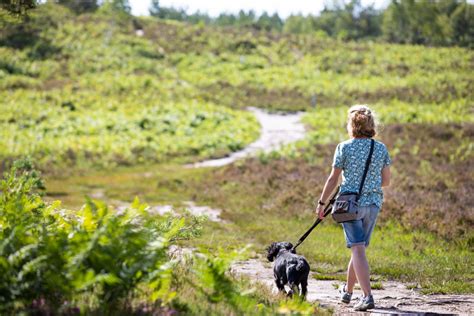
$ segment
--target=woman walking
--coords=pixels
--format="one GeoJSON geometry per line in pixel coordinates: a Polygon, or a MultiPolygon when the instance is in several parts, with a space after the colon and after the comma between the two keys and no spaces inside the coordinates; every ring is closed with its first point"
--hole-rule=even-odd
{"type": "MultiPolygon", "coordinates": [[[[369,266],[366,256],[365,248],[369,245],[370,237],[383,202],[382,186],[388,186],[390,182],[390,167],[391,161],[385,145],[381,142],[375,141],[372,158],[363,187],[360,193],[359,204],[359,211],[363,217],[359,220],[350,221],[342,223],[347,246],[351,251],[351,258],[348,265],[347,274],[347,283],[340,288],[341,301],[348,304],[352,296],[354,286],[357,280],[363,292],[363,297],[353,308],[357,311],[364,311],[376,307],[371,291],[369,266]]],[[[365,166],[371,148],[371,140],[376,134],[376,124],[373,113],[366,105],[356,105],[349,108],[347,128],[350,139],[337,145],[334,156],[332,170],[326,182],[316,211],[321,220],[324,214],[324,207],[338,183],[341,172],[343,176],[340,192],[358,192],[365,166]]]]}

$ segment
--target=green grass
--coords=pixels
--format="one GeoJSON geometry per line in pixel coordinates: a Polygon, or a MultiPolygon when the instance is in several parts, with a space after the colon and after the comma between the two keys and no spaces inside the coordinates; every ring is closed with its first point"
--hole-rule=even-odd
{"type": "MultiPolygon", "coordinates": [[[[97,189],[103,189],[106,197],[112,200],[136,196],[150,204],[171,204],[179,206],[183,200],[194,200],[200,205],[211,205],[223,210],[222,216],[228,223],[207,223],[203,229],[203,237],[186,243],[187,246],[204,246],[214,249],[221,247],[229,249],[238,249],[249,243],[253,244],[252,250],[256,254],[264,255],[264,248],[273,241],[278,240],[296,241],[307,228],[313,219],[308,210],[302,209],[294,215],[280,211],[278,216],[272,206],[268,209],[264,205],[272,201],[264,197],[260,191],[245,181],[241,182],[237,179],[219,184],[219,176],[214,180],[209,180],[217,175],[210,169],[186,169],[176,165],[153,165],[144,167],[122,168],[105,172],[97,171],[82,175],[69,176],[65,178],[48,179],[46,185],[53,198],[60,198],[67,207],[80,204],[83,196],[97,189]],[[217,188],[208,184],[216,181],[217,188]]],[[[468,238],[449,242],[434,234],[421,230],[406,229],[393,221],[377,224],[368,254],[373,274],[384,278],[419,284],[425,293],[474,293],[470,263],[474,260],[468,238]]],[[[350,255],[346,248],[341,228],[327,220],[318,227],[298,250],[310,260],[313,269],[323,278],[341,279],[350,255]]],[[[262,176],[260,181],[267,181],[262,176]]]]}
{"type": "MultiPolygon", "coordinates": [[[[295,242],[310,225],[314,218],[308,210],[301,210],[297,216],[277,215],[259,206],[266,200],[256,192],[251,196],[241,191],[239,187],[229,183],[211,195],[205,194],[204,187],[195,185],[210,177],[210,169],[185,169],[175,165],[156,165],[146,167],[124,168],[110,172],[94,172],[90,174],[60,179],[48,179],[46,186],[51,192],[60,188],[67,188],[61,198],[65,206],[69,207],[81,202],[84,194],[91,192],[91,188],[103,188],[107,197],[113,199],[136,195],[149,204],[172,204],[179,206],[183,200],[194,200],[200,205],[210,205],[223,209],[222,217],[229,223],[220,223],[208,222],[204,225],[202,237],[186,242],[185,246],[201,246],[216,250],[221,247],[229,250],[238,249],[249,243],[253,245],[251,251],[258,256],[264,256],[266,247],[273,241],[286,240],[295,242]],[[142,177],[145,172],[151,173],[146,177],[142,177]]],[[[419,284],[425,293],[474,293],[473,275],[470,267],[473,260],[472,246],[467,242],[449,242],[431,233],[419,230],[408,230],[393,221],[376,226],[368,252],[368,256],[375,283],[379,278],[419,284]]],[[[343,280],[347,263],[350,257],[350,251],[346,248],[342,230],[327,218],[299,248],[299,252],[308,258],[313,270],[318,273],[315,278],[343,280]]]]}
{"type": "MultiPolygon", "coordinates": [[[[474,288],[471,264],[474,259],[471,249],[466,245],[451,244],[427,232],[407,231],[393,223],[383,225],[379,225],[376,229],[367,254],[372,273],[381,276],[385,279],[419,283],[425,293],[474,293],[474,288]]],[[[288,240],[295,242],[311,223],[311,217],[303,221],[275,219],[260,213],[257,223],[255,218],[251,220],[246,216],[240,223],[223,228],[216,225],[208,229],[204,229],[203,242],[209,239],[213,241],[208,246],[223,245],[227,247],[238,248],[241,244],[251,241],[256,252],[264,256],[264,247],[274,241],[288,240]]],[[[316,229],[304,244],[299,247],[299,252],[308,258],[313,269],[321,265],[329,264],[329,271],[344,271],[350,258],[350,251],[346,248],[341,228],[332,224],[326,223],[316,229]]],[[[338,274],[326,274],[317,274],[316,279],[337,280],[345,280],[344,275],[338,274]]]]}
{"type": "Polygon", "coordinates": [[[24,92],[1,93],[3,113],[0,123],[3,127],[0,132],[0,156],[4,159],[29,155],[35,157],[40,165],[58,168],[62,166],[86,167],[91,165],[106,166],[140,164],[167,160],[178,157],[183,161],[224,155],[242,148],[256,138],[259,132],[259,126],[254,116],[249,113],[197,102],[164,104],[154,99],[159,97],[154,94],[144,95],[140,98],[125,96],[106,97],[98,95],[55,93],[36,93],[24,92]]]}
{"type": "Polygon", "coordinates": [[[61,200],[63,205],[68,208],[76,208],[82,206],[85,196],[90,196],[94,193],[103,195],[102,199],[126,203],[132,202],[135,196],[149,204],[170,204],[178,206],[184,201],[193,200],[196,194],[190,182],[198,181],[207,175],[210,170],[195,168],[184,168],[180,165],[172,164],[156,164],[131,167],[123,167],[101,170],[89,170],[73,171],[65,176],[55,175],[46,176],[47,200],[52,201],[57,199],[61,200]]]}
{"type": "Polygon", "coordinates": [[[327,274],[321,274],[317,273],[319,274],[314,274],[313,277],[317,280],[333,280],[344,281],[346,280],[346,276],[342,274],[335,275],[327,274]]]}
{"type": "MultiPolygon", "coordinates": [[[[214,172],[212,177],[207,176],[202,184],[196,183],[200,188],[207,188],[204,195],[197,196],[199,203],[223,209],[223,218],[231,223],[224,225],[214,225],[204,229],[204,241],[210,245],[217,244],[233,249],[250,242],[254,245],[255,252],[264,257],[266,247],[273,241],[290,241],[295,242],[314,220],[311,201],[317,198],[327,175],[330,158],[325,156],[323,162],[316,165],[305,165],[302,160],[293,161],[286,159],[274,160],[265,165],[254,159],[214,172]]],[[[458,223],[448,235],[450,227],[433,213],[428,214],[426,210],[431,208],[431,202],[440,206],[438,195],[430,192],[430,202],[414,200],[402,209],[389,199],[383,208],[368,251],[369,260],[372,272],[383,279],[390,279],[419,284],[426,293],[470,293],[474,291],[473,275],[470,267],[474,258],[472,250],[472,235],[468,232],[457,232],[461,227],[463,221],[469,222],[469,215],[462,212],[450,213],[446,219],[447,223],[458,223]]],[[[338,278],[345,270],[350,257],[350,251],[346,248],[342,229],[327,218],[298,249],[309,259],[313,269],[327,278],[338,278]]],[[[404,191],[417,193],[405,186],[405,174],[400,174],[393,179],[399,183],[397,191],[390,191],[391,195],[406,199],[404,191]]],[[[423,138],[427,149],[432,148],[432,141],[423,129],[418,128],[418,137],[423,138]]],[[[411,157],[405,157],[406,153],[400,153],[399,159],[410,161],[411,157]]],[[[469,190],[461,176],[458,184],[469,190]]],[[[424,147],[420,146],[420,157],[424,158],[424,147]]],[[[433,159],[433,167],[440,163],[433,159]]],[[[420,180],[426,182],[424,175],[420,180]]],[[[455,162],[452,168],[458,168],[455,162]]],[[[446,158],[437,157],[442,161],[446,158]]],[[[466,164],[462,161],[460,167],[466,164]]],[[[410,169],[406,172],[416,172],[410,169]]],[[[413,142],[418,138],[412,137],[413,142]]],[[[324,151],[325,147],[318,147],[324,151]]]]}

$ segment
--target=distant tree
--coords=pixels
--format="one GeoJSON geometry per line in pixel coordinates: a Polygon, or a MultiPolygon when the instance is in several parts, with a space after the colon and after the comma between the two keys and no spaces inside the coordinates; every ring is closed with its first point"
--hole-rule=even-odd
{"type": "Polygon", "coordinates": [[[128,0],[104,0],[102,6],[107,6],[114,11],[118,12],[122,12],[128,14],[132,13],[131,12],[131,7],[128,0]]]}
{"type": "Polygon", "coordinates": [[[247,12],[243,11],[245,10],[240,10],[238,14],[236,22],[238,26],[249,26],[253,25],[256,21],[256,16],[255,11],[251,10],[250,10],[247,12]]]}
{"type": "Polygon", "coordinates": [[[149,12],[151,16],[157,16],[160,10],[160,4],[159,0],[152,0],[149,8],[149,12]]]}
{"type": "Polygon", "coordinates": [[[393,0],[384,13],[382,29],[385,38],[389,41],[393,42],[418,44],[439,45],[449,44],[453,42],[453,29],[449,15],[457,10],[454,8],[460,4],[454,1],[440,1],[440,2],[428,0],[417,1],[413,0],[393,0]]]}
{"type": "Polygon", "coordinates": [[[437,4],[440,10],[440,11],[449,16],[451,16],[456,9],[463,3],[465,3],[465,0],[445,0],[441,1],[437,1],[439,2],[437,4]]]}
{"type": "Polygon", "coordinates": [[[342,39],[358,39],[370,37],[378,37],[381,33],[381,12],[374,9],[373,5],[364,7],[360,0],[352,0],[348,2],[335,1],[327,3],[318,16],[309,15],[305,17],[300,15],[296,15],[291,16],[285,21],[284,30],[291,33],[311,33],[318,32],[342,39]]]}
{"type": "Polygon", "coordinates": [[[384,36],[388,41],[393,42],[402,43],[406,42],[410,42],[413,37],[412,33],[411,20],[409,14],[410,6],[413,6],[414,1],[409,4],[403,4],[398,1],[392,1],[388,8],[384,11],[382,28],[384,36]]]}
{"type": "Polygon", "coordinates": [[[119,10],[123,11],[129,14],[131,13],[131,7],[128,0],[112,0],[112,2],[115,8],[119,10]]]}
{"type": "Polygon", "coordinates": [[[452,34],[454,43],[463,46],[474,48],[474,5],[466,3],[462,3],[453,11],[450,17],[450,21],[452,28],[453,32],[452,34]]]}
{"type": "Polygon", "coordinates": [[[103,15],[112,21],[116,23],[121,24],[125,26],[126,24],[131,22],[132,19],[131,10],[128,0],[101,0],[101,4],[97,11],[99,15],[103,15]]]}
{"type": "Polygon", "coordinates": [[[417,22],[422,27],[419,31],[421,35],[421,43],[431,45],[443,45],[450,44],[452,40],[452,29],[448,15],[441,11],[439,3],[425,1],[422,6],[418,2],[418,13],[417,22]]]}
{"type": "Polygon", "coordinates": [[[201,13],[200,11],[196,11],[195,13],[188,15],[187,16],[186,20],[191,23],[196,24],[202,23],[206,24],[210,24],[212,21],[211,17],[206,13],[201,13]]]}
{"type": "Polygon", "coordinates": [[[237,23],[237,18],[235,15],[231,14],[222,13],[215,19],[214,24],[215,24],[219,26],[227,26],[236,25],[237,23]]]}
{"type": "Polygon", "coordinates": [[[263,29],[268,31],[272,29],[272,20],[270,16],[269,16],[267,12],[263,12],[257,20],[256,25],[258,28],[263,29]]]}
{"type": "Polygon", "coordinates": [[[335,36],[337,33],[336,28],[337,16],[337,12],[328,8],[329,7],[325,7],[321,12],[319,16],[314,18],[313,20],[313,24],[315,29],[323,31],[330,36],[335,36]]]}
{"type": "Polygon", "coordinates": [[[278,31],[281,31],[283,28],[284,23],[283,21],[278,14],[278,13],[275,12],[271,17],[271,22],[272,28],[278,31]]]}
{"type": "Polygon", "coordinates": [[[74,12],[79,14],[87,12],[91,12],[97,10],[98,6],[97,0],[57,0],[56,3],[67,7],[73,11],[74,12]]]}
{"type": "MultiPolygon", "coordinates": [[[[291,15],[284,22],[276,12],[271,16],[265,11],[259,17],[253,10],[247,11],[241,10],[236,14],[222,13],[214,19],[205,13],[197,12],[188,15],[184,9],[169,7],[162,7],[159,0],[152,0],[149,10],[151,15],[159,18],[190,22],[194,24],[201,23],[219,26],[252,27],[265,30],[274,30],[299,34],[316,34],[325,35],[346,40],[356,40],[368,38],[375,38],[383,36],[388,42],[421,44],[430,45],[459,45],[473,47],[474,29],[474,6],[469,4],[464,0],[392,0],[386,10],[376,10],[373,5],[363,6],[361,0],[328,0],[319,15],[291,15]]],[[[129,12],[128,0],[103,0],[119,9],[129,12]]],[[[84,2],[79,0],[55,0],[67,4],[84,2]]],[[[95,0],[84,0],[92,2],[95,0]]]]}
{"type": "Polygon", "coordinates": [[[358,10],[360,6],[360,0],[353,0],[348,3],[343,6],[343,7],[336,9],[336,15],[335,32],[337,37],[343,39],[355,39],[359,37],[359,31],[356,24],[356,20],[354,11],[358,10]]]}
{"type": "Polygon", "coordinates": [[[0,9],[2,9],[14,15],[22,15],[26,14],[28,10],[35,8],[37,5],[37,1],[35,0],[0,0],[0,9]]]}
{"type": "Polygon", "coordinates": [[[360,0],[352,0],[346,3],[333,2],[333,4],[326,6],[319,16],[315,17],[314,22],[316,28],[324,31],[329,35],[344,39],[359,39],[369,37],[375,37],[381,34],[381,13],[374,9],[373,5],[365,7],[362,4],[360,0]]]}
{"type": "Polygon", "coordinates": [[[254,24],[257,28],[262,29],[268,31],[272,30],[281,31],[283,27],[283,22],[282,20],[277,13],[275,13],[271,16],[265,11],[259,16],[257,20],[254,24]]]}
{"type": "Polygon", "coordinates": [[[187,19],[187,15],[185,11],[183,9],[179,9],[171,7],[162,7],[156,16],[156,17],[164,19],[168,19],[180,21],[184,21],[187,19]]]}
{"type": "Polygon", "coordinates": [[[359,14],[357,19],[357,23],[359,32],[358,37],[377,37],[381,35],[382,16],[381,12],[375,9],[373,5],[363,8],[359,14]]]}
{"type": "Polygon", "coordinates": [[[161,7],[158,0],[152,0],[152,1],[151,5],[149,9],[150,15],[161,19],[168,19],[182,21],[186,21],[188,17],[184,9],[180,9],[172,7],[161,7]]]}
{"type": "Polygon", "coordinates": [[[311,33],[315,30],[312,19],[314,18],[310,15],[308,16],[304,16],[300,14],[296,15],[290,15],[286,20],[283,29],[283,31],[287,33],[302,34],[306,33],[307,34],[311,33]]]}

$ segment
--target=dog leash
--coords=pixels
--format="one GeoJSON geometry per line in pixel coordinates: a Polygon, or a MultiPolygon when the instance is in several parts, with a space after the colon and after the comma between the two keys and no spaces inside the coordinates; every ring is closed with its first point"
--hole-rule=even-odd
{"type": "MultiPolygon", "coordinates": [[[[307,237],[312,231],[321,221],[323,220],[318,217],[316,221],[314,223],[300,238],[296,244],[292,249],[293,250],[295,250],[307,237]]],[[[334,202],[339,191],[340,190],[336,190],[335,194],[332,197],[327,205],[324,210],[324,216],[322,217],[326,217],[331,211],[331,207],[330,207],[334,202]]]]}

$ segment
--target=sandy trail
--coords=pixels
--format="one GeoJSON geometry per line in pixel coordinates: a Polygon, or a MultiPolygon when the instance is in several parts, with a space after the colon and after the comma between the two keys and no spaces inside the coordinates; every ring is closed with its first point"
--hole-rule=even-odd
{"type": "MultiPolygon", "coordinates": [[[[371,314],[421,315],[430,314],[449,314],[474,315],[474,295],[423,295],[419,291],[407,289],[403,283],[392,281],[385,281],[381,283],[385,289],[377,290],[373,290],[374,298],[376,302],[376,309],[371,310],[371,314]]],[[[351,310],[354,303],[347,305],[339,302],[339,295],[335,285],[343,284],[338,281],[316,280],[312,272],[309,279],[307,299],[311,302],[319,302],[322,307],[328,307],[333,308],[336,314],[340,314],[355,313],[351,310]]],[[[231,272],[237,275],[244,275],[257,282],[265,284],[271,287],[276,294],[277,289],[274,284],[273,271],[270,263],[265,263],[261,260],[257,259],[249,259],[251,260],[235,262],[232,267],[231,272]]],[[[354,297],[361,294],[360,290],[354,293],[354,297]]]]}
{"type": "Polygon", "coordinates": [[[255,155],[259,152],[265,152],[267,153],[277,149],[283,145],[303,139],[305,135],[305,129],[300,120],[303,113],[301,112],[294,114],[281,114],[269,113],[260,109],[254,108],[248,108],[255,115],[261,126],[261,131],[260,136],[257,140],[246,147],[242,150],[233,153],[227,157],[207,160],[188,165],[185,166],[190,167],[217,167],[226,165],[232,163],[236,160],[255,155]]]}
{"type": "MultiPolygon", "coordinates": [[[[205,206],[196,205],[194,201],[183,201],[183,206],[176,208],[171,205],[152,205],[148,206],[146,210],[151,214],[162,215],[170,214],[174,216],[179,216],[182,214],[182,210],[186,210],[188,212],[192,215],[197,216],[206,216],[209,221],[218,222],[225,222],[220,218],[221,210],[205,206]]],[[[116,200],[112,200],[108,202],[119,212],[122,212],[129,207],[130,207],[130,203],[125,202],[116,200]]]]}

